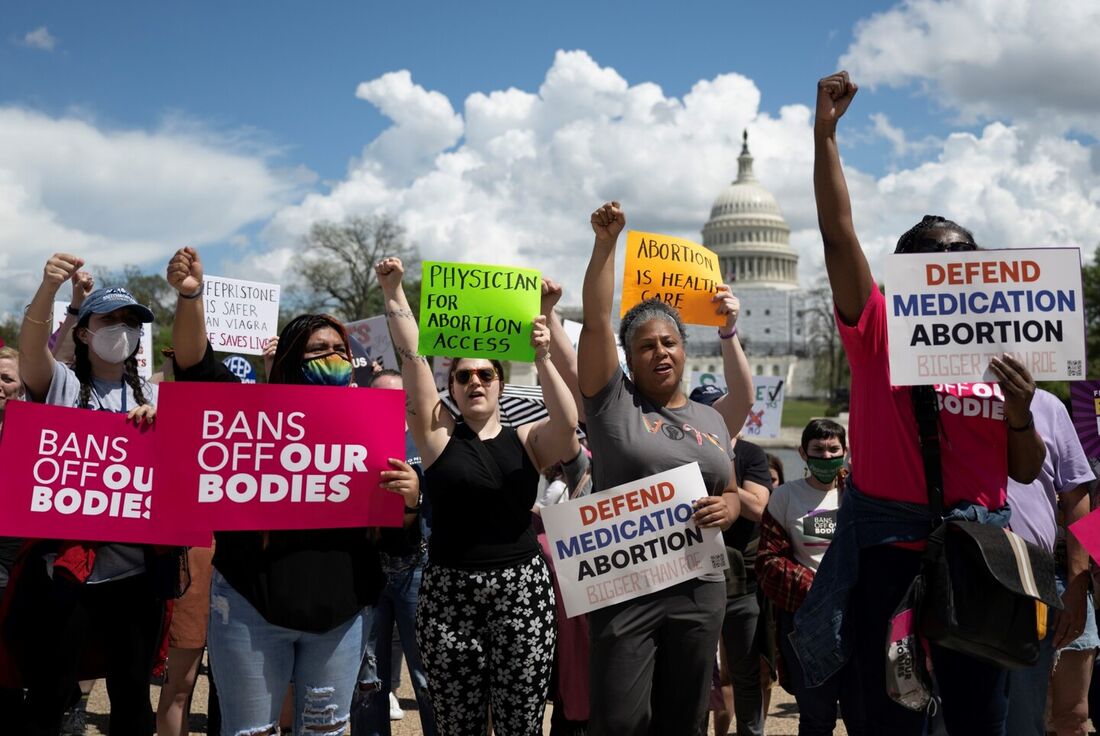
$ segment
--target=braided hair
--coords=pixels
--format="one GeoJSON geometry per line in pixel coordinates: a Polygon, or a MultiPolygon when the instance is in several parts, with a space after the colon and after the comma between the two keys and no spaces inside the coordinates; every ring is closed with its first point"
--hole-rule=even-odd
{"type": "Polygon", "coordinates": [[[907,231],[899,238],[894,253],[899,254],[915,252],[917,245],[923,235],[934,229],[946,229],[955,231],[977,247],[973,234],[967,229],[953,221],[937,215],[925,215],[922,220],[907,231]]]}
{"type": "MultiPolygon", "coordinates": [[[[82,340],[75,338],[76,331],[83,328],[87,328],[90,321],[90,315],[79,322],[73,330],[74,335],[74,361],[73,370],[80,384],[77,408],[91,408],[91,398],[93,390],[93,373],[88,344],[82,340]]],[[[136,352],[124,361],[124,368],[123,379],[131,389],[137,405],[145,405],[150,403],[144,394],[141,377],[138,372],[136,352]]]]}

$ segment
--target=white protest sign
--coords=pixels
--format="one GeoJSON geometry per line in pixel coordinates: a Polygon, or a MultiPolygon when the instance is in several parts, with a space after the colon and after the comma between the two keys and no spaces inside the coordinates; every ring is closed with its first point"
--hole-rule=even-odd
{"type": "MultiPolygon", "coordinates": [[[[776,438],[780,435],[781,422],[786,385],[783,378],[771,376],[753,376],[754,401],[740,435],[749,438],[776,438]]],[[[689,391],[704,385],[712,384],[726,392],[727,386],[723,374],[698,371],[693,371],[689,391]]]]}
{"type": "Polygon", "coordinates": [[[385,315],[377,316],[344,324],[350,336],[356,338],[367,352],[369,361],[379,361],[383,369],[399,370],[385,315]]]}
{"type": "MultiPolygon", "coordinates": [[[[152,354],[153,350],[152,339],[152,324],[143,324],[138,352],[135,357],[139,376],[148,379],[153,375],[153,365],[152,354]]],[[[56,332],[61,326],[67,316],[67,310],[69,302],[61,301],[55,301],[53,307],[53,325],[52,332],[56,332]]],[[[71,330],[64,338],[71,343],[73,338],[71,330]]],[[[75,321],[73,326],[75,330],[75,321]]]]}
{"type": "Polygon", "coordinates": [[[277,334],[281,285],[240,280],[214,276],[204,276],[204,301],[207,332],[214,351],[261,355],[270,337],[277,334]]]}
{"type": "Polygon", "coordinates": [[[448,380],[450,367],[454,359],[441,356],[433,356],[432,360],[433,368],[433,373],[437,389],[441,391],[448,388],[448,380]]]}
{"type": "Polygon", "coordinates": [[[693,463],[643,478],[591,496],[545,507],[541,511],[567,616],[571,617],[651,593],[728,567],[728,561],[719,528],[699,529],[692,520],[692,501],[708,494],[697,463],[693,463]]]}
{"type": "MultiPolygon", "coordinates": [[[[562,325],[567,337],[571,342],[575,351],[577,351],[579,346],[579,338],[583,326],[582,323],[572,320],[567,319],[562,321],[562,325]]],[[[625,375],[629,375],[630,373],[627,366],[625,353],[616,334],[615,338],[616,344],[616,349],[620,367],[625,375]]]]}
{"type": "Polygon", "coordinates": [[[961,383],[998,380],[988,367],[991,358],[1008,352],[1024,363],[1036,381],[1084,378],[1085,340],[1080,252],[1078,248],[1044,248],[894,255],[886,258],[886,297],[891,383],[898,386],[928,384],[961,383]]]}

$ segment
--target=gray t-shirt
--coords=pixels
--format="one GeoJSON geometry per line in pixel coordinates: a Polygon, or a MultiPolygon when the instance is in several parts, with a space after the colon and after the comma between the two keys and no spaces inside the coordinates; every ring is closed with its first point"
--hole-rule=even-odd
{"type": "MultiPolygon", "coordinates": [[[[129,577],[145,571],[144,547],[138,545],[120,544],[102,544],[97,547],[92,573],[86,582],[93,584],[129,577]]],[[[105,411],[118,412],[128,411],[139,405],[130,386],[122,382],[110,382],[93,378],[91,395],[88,404],[88,408],[105,411]]],[[[58,361],[55,365],[50,387],[44,400],[47,404],[70,407],[78,407],[80,394],[80,383],[72,369],[58,361]]],[[[155,406],[157,401],[157,387],[141,378],[141,389],[147,402],[155,406]]]]}
{"type": "MultiPolygon", "coordinates": [[[[594,396],[583,398],[587,421],[586,430],[592,455],[593,490],[600,492],[634,480],[698,461],[706,488],[711,495],[720,495],[729,486],[732,475],[730,436],[721,415],[711,407],[691,401],[676,409],[656,406],[636,390],[634,383],[617,369],[607,386],[594,396]]],[[[701,578],[710,581],[723,581],[724,577],[721,572],[701,578]]]]}

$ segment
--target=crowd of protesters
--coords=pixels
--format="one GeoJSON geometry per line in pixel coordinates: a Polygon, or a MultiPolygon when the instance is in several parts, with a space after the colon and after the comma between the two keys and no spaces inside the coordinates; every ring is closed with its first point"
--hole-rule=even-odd
{"type": "MultiPolygon", "coordinates": [[[[590,213],[594,242],[581,290],[583,321],[576,350],[554,309],[564,288],[547,277],[530,338],[546,415],[516,428],[501,420],[505,367],[495,360],[454,356],[442,400],[429,359],[418,352],[419,328],[403,289],[404,264],[389,256],[373,266],[400,370],[376,370],[368,387],[406,392],[405,457],[390,458],[380,486],[405,503],[400,527],[217,532],[209,549],[0,537],[0,732],[49,736],[77,731],[65,717],[86,702],[91,678],[103,678],[110,701],[110,734],[186,734],[195,682],[206,652],[212,673],[208,734],[388,735],[400,657],[406,661],[424,735],[541,734],[547,702],[553,703],[552,735],[706,734],[710,710],[718,734],[762,735],[774,681],[795,695],[801,734],[832,734],[839,716],[850,734],[1084,734],[1098,638],[1088,555],[1066,527],[1088,514],[1095,479],[1062,402],[1036,387],[1026,367],[1007,354],[990,362],[999,384],[980,394],[998,410],[968,414],[941,408],[959,386],[905,387],[890,384],[885,302],[856,234],[835,131],[858,89],[842,71],[818,84],[813,181],[824,252],[840,335],[852,373],[849,429],[827,418],[809,421],[798,444],[805,475],[786,481],[784,463],[739,435],[753,402],[752,376],[737,331],[741,303],[727,284],[713,295],[727,392],[708,385],[686,394],[687,330],[677,310],[658,299],[642,301],[612,325],[617,245],[627,217],[616,201],[590,213]],[[944,520],[965,519],[1007,528],[1053,557],[1063,609],[1052,612],[1036,664],[1011,669],[936,642],[926,642],[933,697],[928,707],[904,707],[886,685],[893,616],[911,590],[937,522],[930,501],[928,438],[919,430],[922,399],[935,405],[944,520]],[[721,534],[729,567],[575,617],[566,616],[540,509],[696,462],[708,494],[692,503],[692,524],[721,534]],[[150,705],[149,682],[155,670],[163,682],[156,713],[150,705]]],[[[51,256],[25,312],[17,349],[0,347],[0,423],[9,400],[124,413],[135,423],[155,423],[158,387],[137,371],[138,340],[157,316],[123,288],[97,287],[78,256],[51,256]],[[65,321],[54,331],[53,302],[67,283],[73,291],[65,321]]],[[[327,314],[302,314],[289,321],[263,354],[268,383],[354,388],[351,340],[343,323],[327,314]]],[[[165,276],[177,295],[166,375],[179,382],[240,382],[216,356],[205,331],[203,263],[195,248],[182,248],[170,259],[165,276]]],[[[898,240],[896,254],[977,250],[975,236],[952,220],[927,216],[898,240]]]]}

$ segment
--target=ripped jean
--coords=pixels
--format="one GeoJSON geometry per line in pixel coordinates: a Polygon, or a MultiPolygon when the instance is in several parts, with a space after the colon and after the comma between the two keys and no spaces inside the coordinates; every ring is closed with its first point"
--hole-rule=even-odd
{"type": "Polygon", "coordinates": [[[417,700],[423,736],[436,736],[437,729],[426,677],[416,639],[416,612],[425,560],[419,554],[393,559],[383,566],[387,574],[387,583],[377,604],[368,611],[368,646],[359,675],[360,689],[353,702],[351,720],[351,736],[388,736],[392,733],[389,717],[389,693],[395,687],[392,671],[392,632],[396,625],[410,673],[413,689],[417,700]]]}
{"type": "Polygon", "coordinates": [[[215,570],[212,578],[208,646],[211,665],[221,701],[222,733],[228,736],[248,736],[277,733],[279,715],[288,685],[294,683],[294,733],[306,736],[343,736],[349,721],[349,710],[366,641],[365,616],[362,611],[331,630],[321,634],[288,629],[270,623],[215,570]]]}

